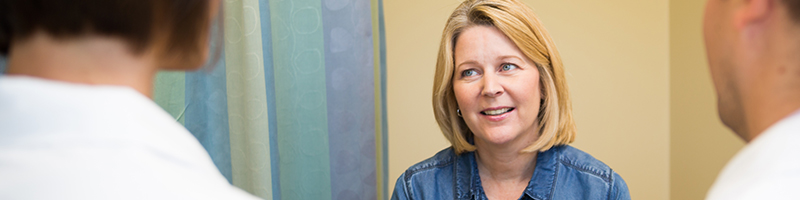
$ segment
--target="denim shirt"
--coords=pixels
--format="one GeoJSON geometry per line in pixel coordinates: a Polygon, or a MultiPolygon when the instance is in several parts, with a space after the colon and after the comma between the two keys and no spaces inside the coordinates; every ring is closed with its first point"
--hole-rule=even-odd
{"type": "MultiPolygon", "coordinates": [[[[538,153],[534,174],[520,199],[528,200],[629,200],[630,196],[627,186],[623,179],[609,167],[586,153],[570,146],[556,146],[546,151],[538,153]]],[[[445,200],[454,199],[465,200],[469,199],[480,200],[486,200],[487,198],[481,184],[474,152],[467,152],[457,156],[452,148],[447,148],[428,159],[412,166],[408,169],[398,178],[391,200],[445,200]]]]}

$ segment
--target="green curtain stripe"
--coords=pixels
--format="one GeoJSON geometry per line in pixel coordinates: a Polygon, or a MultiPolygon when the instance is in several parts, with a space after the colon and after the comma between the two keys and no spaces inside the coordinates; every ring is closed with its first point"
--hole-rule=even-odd
{"type": "Polygon", "coordinates": [[[173,71],[161,71],[157,73],[154,83],[154,91],[153,95],[154,101],[166,111],[175,119],[182,124],[185,124],[185,120],[182,116],[187,106],[185,104],[185,72],[173,71]]]}
{"type": "Polygon", "coordinates": [[[261,198],[272,199],[272,173],[271,168],[268,108],[263,66],[264,64],[261,33],[261,25],[258,0],[242,0],[240,1],[224,1],[225,25],[225,53],[229,125],[230,129],[230,138],[232,174],[233,184],[261,198]]]}
{"type": "Polygon", "coordinates": [[[323,34],[320,0],[269,1],[272,26],[273,50],[277,124],[280,165],[280,187],[281,199],[307,199],[324,200],[331,199],[331,187],[327,120],[326,85],[323,34]]]}
{"type": "Polygon", "coordinates": [[[380,65],[381,61],[379,56],[381,47],[380,42],[379,31],[379,13],[380,9],[378,0],[371,0],[371,9],[373,41],[374,69],[374,85],[375,115],[375,130],[376,180],[377,199],[388,199],[388,191],[385,191],[385,182],[383,174],[388,172],[383,171],[383,160],[388,158],[384,157],[382,152],[385,144],[383,143],[382,132],[383,127],[381,122],[382,120],[382,113],[381,106],[383,103],[380,95],[381,93],[381,78],[380,80],[381,69],[380,65]]]}
{"type": "MultiPolygon", "coordinates": [[[[386,40],[385,21],[383,7],[384,7],[383,0],[378,0],[379,29],[378,33],[380,38],[379,42],[380,48],[379,47],[380,52],[379,59],[375,59],[380,61],[380,76],[379,80],[381,81],[380,88],[381,86],[381,114],[380,118],[381,124],[381,132],[382,147],[380,151],[383,155],[382,160],[383,164],[381,165],[383,173],[381,175],[383,180],[382,185],[383,190],[388,194],[388,154],[388,127],[387,104],[387,61],[386,40]]],[[[384,199],[389,199],[386,195],[384,199]]]]}

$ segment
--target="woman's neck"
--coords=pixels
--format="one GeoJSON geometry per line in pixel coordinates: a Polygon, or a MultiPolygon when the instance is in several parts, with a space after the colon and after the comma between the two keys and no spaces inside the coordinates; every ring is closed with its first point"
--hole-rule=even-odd
{"type": "Polygon", "coordinates": [[[481,177],[491,178],[495,181],[505,182],[508,181],[518,181],[527,183],[532,175],[535,168],[537,155],[536,152],[527,153],[521,152],[522,148],[501,148],[479,147],[476,153],[476,157],[481,177]]]}
{"type": "Polygon", "coordinates": [[[61,81],[76,83],[99,85],[109,85],[128,86],[148,97],[152,96],[153,79],[158,69],[153,54],[147,52],[140,55],[133,54],[126,43],[120,39],[94,35],[62,40],[56,39],[42,32],[37,32],[25,40],[13,43],[8,59],[7,74],[29,76],[61,81]]]}
{"type": "Polygon", "coordinates": [[[533,175],[536,164],[537,152],[526,153],[521,150],[528,146],[519,144],[491,145],[476,139],[476,145],[478,149],[475,154],[478,165],[478,170],[482,185],[488,199],[517,199],[526,189],[533,175]]]}

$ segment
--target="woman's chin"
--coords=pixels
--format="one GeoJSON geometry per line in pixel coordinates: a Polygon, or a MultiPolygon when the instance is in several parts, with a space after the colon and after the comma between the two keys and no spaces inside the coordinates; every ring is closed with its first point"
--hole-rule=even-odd
{"type": "Polygon", "coordinates": [[[493,146],[503,148],[526,148],[538,139],[538,135],[535,135],[536,131],[532,128],[526,129],[522,127],[505,125],[507,126],[484,127],[479,131],[474,133],[476,145],[482,143],[486,146],[493,146]]]}
{"type": "Polygon", "coordinates": [[[517,138],[518,138],[518,134],[513,134],[512,132],[508,131],[499,131],[495,132],[483,132],[486,134],[477,135],[476,133],[476,139],[481,140],[486,143],[492,145],[502,145],[507,144],[513,141],[517,138]]]}

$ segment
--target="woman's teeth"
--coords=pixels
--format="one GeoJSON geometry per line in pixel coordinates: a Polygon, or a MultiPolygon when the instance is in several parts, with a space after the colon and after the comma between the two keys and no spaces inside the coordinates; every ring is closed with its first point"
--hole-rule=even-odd
{"type": "Polygon", "coordinates": [[[499,115],[503,114],[512,110],[514,108],[503,108],[501,109],[492,110],[482,111],[481,113],[492,116],[499,115]]]}

